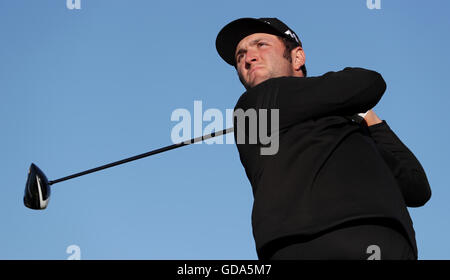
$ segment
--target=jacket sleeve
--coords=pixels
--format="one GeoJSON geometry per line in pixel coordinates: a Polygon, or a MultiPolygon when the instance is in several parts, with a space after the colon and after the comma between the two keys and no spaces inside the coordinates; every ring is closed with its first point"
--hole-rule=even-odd
{"type": "Polygon", "coordinates": [[[420,163],[411,151],[402,142],[390,128],[384,119],[381,123],[374,125],[368,127],[371,136],[385,161],[392,171],[398,183],[407,206],[412,207],[419,207],[424,205],[431,197],[431,191],[427,177],[423,168],[420,163]]]}
{"type": "Polygon", "coordinates": [[[250,108],[257,109],[279,109],[279,129],[285,128],[297,123],[310,119],[334,115],[346,116],[355,114],[366,111],[372,108],[379,102],[386,89],[385,81],[379,73],[361,68],[352,68],[348,67],[343,70],[336,72],[329,72],[321,76],[315,77],[282,77],[269,79],[258,85],[250,89],[243,94],[236,105],[235,110],[239,108],[245,110],[250,108]]]}

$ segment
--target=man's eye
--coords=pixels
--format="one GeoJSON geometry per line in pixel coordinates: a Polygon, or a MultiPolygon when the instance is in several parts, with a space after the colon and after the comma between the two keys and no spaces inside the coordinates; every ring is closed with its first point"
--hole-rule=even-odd
{"type": "Polygon", "coordinates": [[[257,46],[259,47],[264,45],[268,45],[264,42],[258,42],[257,46]]]}

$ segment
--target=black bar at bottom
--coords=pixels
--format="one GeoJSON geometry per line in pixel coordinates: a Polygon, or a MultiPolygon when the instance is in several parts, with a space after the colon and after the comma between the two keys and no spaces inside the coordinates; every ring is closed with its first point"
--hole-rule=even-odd
{"type": "Polygon", "coordinates": [[[98,273],[104,278],[110,275],[115,278],[122,273],[129,279],[172,279],[176,280],[189,279],[218,279],[222,280],[269,279],[279,280],[288,279],[373,279],[385,279],[387,275],[391,275],[398,272],[404,278],[412,278],[422,273],[430,274],[430,272],[445,275],[450,261],[349,261],[271,261],[221,260],[178,260],[128,261],[98,261],[82,260],[80,261],[0,261],[0,266],[4,263],[3,272],[11,271],[11,276],[20,271],[20,275],[25,277],[28,272],[31,277],[35,277],[39,271],[46,271],[46,277],[52,274],[60,276],[60,267],[68,276],[85,279],[87,275],[92,276],[98,273]],[[134,273],[138,277],[131,277],[134,273]]]}

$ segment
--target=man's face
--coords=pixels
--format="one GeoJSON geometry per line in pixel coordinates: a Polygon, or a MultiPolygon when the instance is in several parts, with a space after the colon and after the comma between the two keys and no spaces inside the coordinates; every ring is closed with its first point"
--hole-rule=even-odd
{"type": "Polygon", "coordinates": [[[284,76],[294,76],[294,69],[292,65],[283,55],[285,51],[285,44],[276,36],[271,34],[261,33],[255,33],[246,37],[240,41],[236,49],[235,55],[236,63],[236,68],[240,79],[246,89],[253,87],[266,80],[272,78],[284,76]]]}

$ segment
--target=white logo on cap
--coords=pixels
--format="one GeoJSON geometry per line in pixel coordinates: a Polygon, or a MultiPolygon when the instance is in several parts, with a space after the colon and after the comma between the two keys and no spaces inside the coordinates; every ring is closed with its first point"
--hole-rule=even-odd
{"type": "Polygon", "coordinates": [[[292,31],[288,29],[288,30],[284,33],[288,35],[294,39],[295,39],[296,42],[299,43],[299,41],[297,37],[293,32],[292,34],[292,31]]]}

